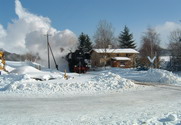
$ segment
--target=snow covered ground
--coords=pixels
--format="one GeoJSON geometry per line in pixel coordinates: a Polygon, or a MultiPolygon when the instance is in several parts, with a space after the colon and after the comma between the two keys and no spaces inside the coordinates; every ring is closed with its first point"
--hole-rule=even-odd
{"type": "Polygon", "coordinates": [[[135,69],[129,69],[109,68],[105,70],[92,71],[85,74],[67,73],[68,79],[63,78],[65,73],[54,70],[49,70],[43,67],[39,70],[36,68],[39,68],[38,64],[34,64],[29,62],[7,62],[7,70],[11,73],[1,72],[0,79],[0,123],[3,124],[49,124],[59,124],[92,125],[102,124],[105,125],[109,124],[118,125],[143,125],[141,124],[150,125],[156,125],[154,124],[163,125],[181,125],[181,77],[173,73],[164,70],[154,69],[146,71],[138,71],[135,69]],[[139,85],[142,84],[149,84],[147,85],[139,85]]]}

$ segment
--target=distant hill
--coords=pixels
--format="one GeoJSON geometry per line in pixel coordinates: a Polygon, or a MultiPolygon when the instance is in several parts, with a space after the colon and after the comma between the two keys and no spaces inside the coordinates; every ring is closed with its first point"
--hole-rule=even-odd
{"type": "MultiPolygon", "coordinates": [[[[22,54],[11,53],[1,48],[0,47],[0,51],[3,51],[5,55],[5,59],[8,61],[24,61],[29,59],[30,55],[31,54],[27,54],[21,55],[22,54]]],[[[35,59],[35,56],[31,56],[31,59],[35,59]]]]}

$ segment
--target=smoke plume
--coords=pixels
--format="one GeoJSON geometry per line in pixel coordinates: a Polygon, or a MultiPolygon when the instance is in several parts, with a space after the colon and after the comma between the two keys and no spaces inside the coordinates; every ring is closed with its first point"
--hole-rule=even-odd
{"type": "MultiPolygon", "coordinates": [[[[44,35],[49,34],[49,41],[57,62],[61,70],[67,68],[66,62],[64,56],[71,50],[73,51],[77,46],[77,38],[75,34],[71,31],[67,29],[63,31],[59,31],[52,27],[51,25],[51,21],[49,18],[33,14],[29,12],[24,8],[22,6],[20,1],[19,0],[15,0],[15,11],[19,19],[15,19],[11,22],[13,23],[8,24],[7,29],[4,29],[2,25],[0,25],[0,48],[2,48],[8,51],[21,54],[26,53],[30,53],[35,55],[39,55],[41,59],[40,63],[46,66],[47,66],[47,45],[46,43],[47,37],[44,35]]],[[[51,58],[51,64],[54,68],[54,64],[52,56],[51,58]]]]}

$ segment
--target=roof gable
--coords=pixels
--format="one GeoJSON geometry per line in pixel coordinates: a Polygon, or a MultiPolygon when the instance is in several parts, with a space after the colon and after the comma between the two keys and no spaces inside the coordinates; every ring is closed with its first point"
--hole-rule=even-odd
{"type": "Polygon", "coordinates": [[[126,60],[124,61],[128,60],[132,60],[130,58],[126,57],[114,57],[112,59],[121,61],[122,60],[126,60]]]}
{"type": "Polygon", "coordinates": [[[98,53],[140,53],[134,49],[129,48],[127,49],[94,49],[92,50],[98,53]]]}

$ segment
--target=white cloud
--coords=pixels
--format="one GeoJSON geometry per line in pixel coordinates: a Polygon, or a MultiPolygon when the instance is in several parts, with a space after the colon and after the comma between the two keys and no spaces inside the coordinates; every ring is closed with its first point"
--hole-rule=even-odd
{"type": "Polygon", "coordinates": [[[42,58],[42,62],[48,62],[46,61],[47,59],[46,38],[44,35],[48,33],[51,34],[50,39],[50,43],[55,54],[56,59],[60,61],[57,63],[64,61],[60,58],[65,55],[69,52],[70,49],[74,49],[77,45],[77,38],[75,34],[71,31],[67,29],[63,31],[59,31],[52,27],[51,26],[51,22],[49,18],[36,15],[29,12],[24,8],[22,6],[20,1],[19,0],[15,0],[15,11],[18,17],[18,19],[14,19],[12,23],[8,24],[8,26],[6,30],[0,25],[0,43],[1,47],[0,48],[2,48],[8,51],[18,53],[32,52],[33,53],[39,53],[40,57],[42,58]],[[62,52],[61,53],[60,48],[65,48],[63,49],[67,51],[62,52]]]}
{"type": "Polygon", "coordinates": [[[164,24],[156,26],[155,29],[160,35],[161,42],[161,46],[166,47],[167,47],[167,46],[169,42],[169,38],[170,32],[171,32],[177,29],[181,29],[181,24],[180,23],[170,22],[165,22],[164,24]]]}

